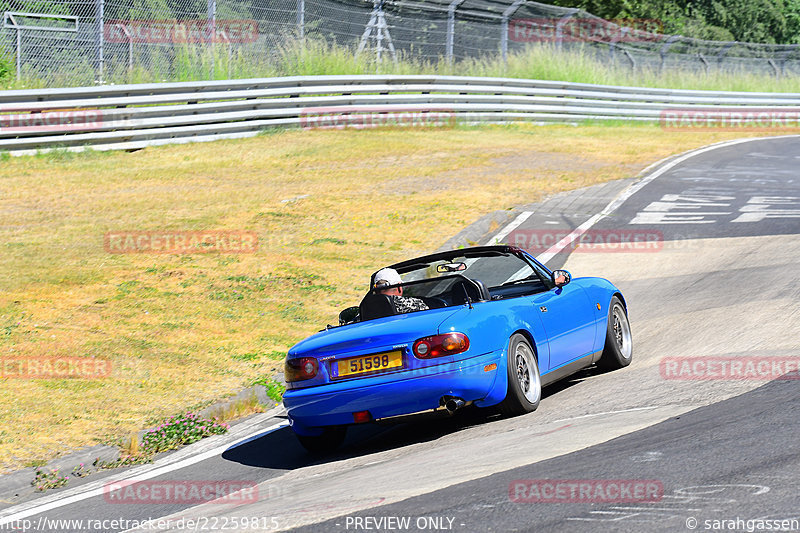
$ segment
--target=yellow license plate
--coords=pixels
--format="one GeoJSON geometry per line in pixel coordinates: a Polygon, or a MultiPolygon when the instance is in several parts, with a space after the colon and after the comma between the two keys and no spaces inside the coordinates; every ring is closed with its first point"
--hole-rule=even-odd
{"type": "Polygon", "coordinates": [[[402,351],[393,351],[389,352],[381,353],[345,359],[336,362],[336,371],[333,377],[338,378],[350,377],[364,374],[368,374],[403,367],[402,351]]]}

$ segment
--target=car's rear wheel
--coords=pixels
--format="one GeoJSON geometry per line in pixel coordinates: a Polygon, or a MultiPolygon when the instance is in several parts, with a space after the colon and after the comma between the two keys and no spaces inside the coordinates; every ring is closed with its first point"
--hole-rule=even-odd
{"type": "Polygon", "coordinates": [[[333,426],[324,428],[323,433],[317,436],[307,436],[296,434],[297,437],[302,446],[309,452],[313,454],[322,454],[332,452],[342,444],[346,435],[346,426],[333,426]]]}
{"type": "Polygon", "coordinates": [[[498,406],[501,413],[511,416],[523,414],[534,411],[538,407],[541,397],[541,380],[537,362],[532,347],[526,338],[520,334],[516,334],[511,337],[507,354],[508,387],[506,397],[498,406]]]}
{"type": "Polygon", "coordinates": [[[633,349],[631,330],[626,311],[620,299],[615,295],[611,300],[609,308],[609,314],[605,344],[601,357],[597,363],[598,367],[608,370],[615,370],[629,365],[632,361],[633,349]]]}

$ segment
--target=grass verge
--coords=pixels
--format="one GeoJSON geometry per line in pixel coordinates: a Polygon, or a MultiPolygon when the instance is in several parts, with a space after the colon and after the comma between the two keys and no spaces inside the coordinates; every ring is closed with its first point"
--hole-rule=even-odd
{"type": "Polygon", "coordinates": [[[483,214],[537,200],[548,194],[635,175],[645,164],[677,152],[736,136],[732,133],[667,132],[653,126],[546,126],[515,125],[475,128],[353,131],[285,131],[243,140],[151,148],[139,152],[15,158],[0,162],[0,213],[0,358],[42,358],[55,355],[106,358],[112,363],[109,375],[98,379],[0,379],[0,472],[60,455],[79,446],[118,441],[171,415],[226,397],[281,369],[283,356],[293,343],[335,321],[339,309],[358,303],[370,274],[382,265],[430,251],[483,214]],[[258,250],[245,254],[108,254],[104,247],[104,233],[125,230],[241,230],[258,234],[258,250]]]}

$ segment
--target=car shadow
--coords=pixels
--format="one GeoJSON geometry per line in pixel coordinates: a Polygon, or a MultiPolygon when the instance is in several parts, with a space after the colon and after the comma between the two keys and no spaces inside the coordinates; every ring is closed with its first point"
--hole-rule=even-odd
{"type": "MultiPolygon", "coordinates": [[[[225,451],[221,456],[224,460],[259,468],[283,470],[292,470],[308,466],[333,462],[432,441],[473,427],[483,425],[506,417],[491,408],[484,409],[468,406],[452,416],[440,417],[420,417],[394,424],[369,424],[349,426],[345,441],[337,450],[325,455],[309,454],[298,442],[290,428],[282,428],[225,451]]],[[[593,367],[579,372],[544,388],[542,392],[543,399],[553,396],[602,371],[593,367]]]]}
{"type": "Polygon", "coordinates": [[[542,388],[542,399],[545,399],[553,395],[568,389],[582,382],[587,379],[606,372],[601,369],[594,366],[581,370],[570,376],[542,388]]]}
{"type": "Polygon", "coordinates": [[[309,454],[298,442],[290,428],[282,428],[225,451],[222,455],[223,459],[249,466],[269,469],[290,470],[307,466],[332,462],[431,441],[487,422],[501,416],[488,409],[479,409],[472,407],[466,407],[450,417],[422,417],[405,422],[393,424],[369,424],[349,426],[345,441],[337,450],[325,455],[309,454]]]}

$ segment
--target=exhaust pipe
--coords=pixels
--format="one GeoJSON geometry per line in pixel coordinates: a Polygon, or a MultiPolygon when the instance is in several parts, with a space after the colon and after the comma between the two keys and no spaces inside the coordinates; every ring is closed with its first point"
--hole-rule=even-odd
{"type": "Polygon", "coordinates": [[[463,399],[459,398],[450,397],[445,401],[444,405],[449,414],[453,414],[460,409],[466,405],[466,403],[463,399]]]}

